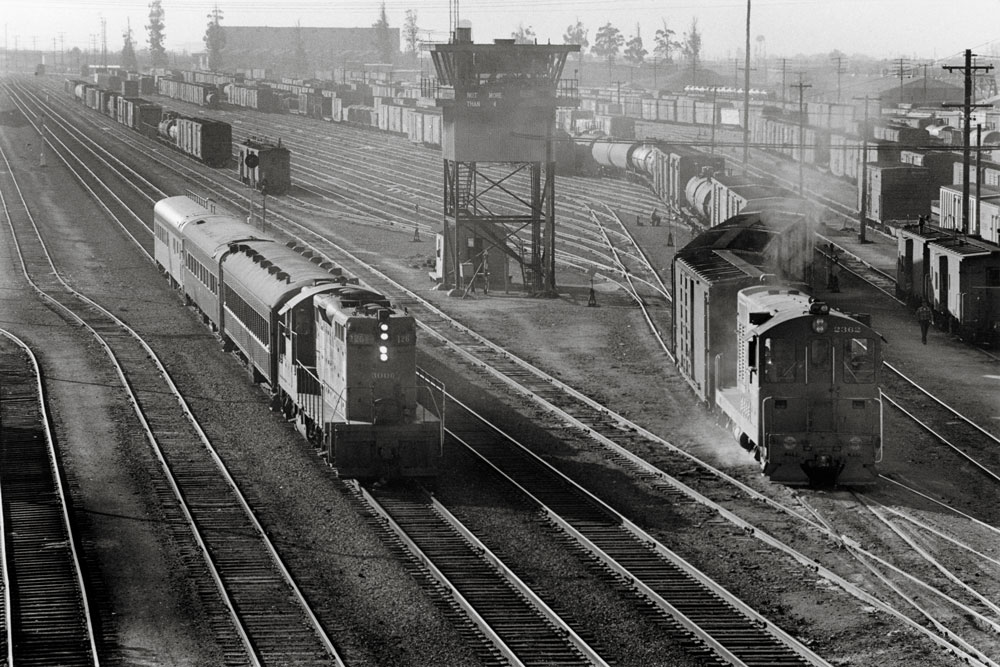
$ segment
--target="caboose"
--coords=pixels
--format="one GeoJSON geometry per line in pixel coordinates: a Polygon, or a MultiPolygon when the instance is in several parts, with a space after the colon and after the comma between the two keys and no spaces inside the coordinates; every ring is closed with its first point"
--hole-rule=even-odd
{"type": "Polygon", "coordinates": [[[732,385],[718,387],[714,401],[728,418],[742,447],[753,452],[764,474],[773,481],[793,485],[836,483],[851,485],[871,484],[877,480],[876,463],[881,460],[882,430],[880,390],[881,337],[861,320],[833,310],[797,289],[759,284],[739,291],[736,327],[736,358],[721,363],[735,363],[736,377],[732,385]]]}
{"type": "Polygon", "coordinates": [[[290,151],[281,144],[280,138],[276,144],[266,139],[250,137],[238,143],[238,152],[237,167],[241,181],[269,195],[281,195],[287,193],[291,187],[290,166],[290,151]]]}

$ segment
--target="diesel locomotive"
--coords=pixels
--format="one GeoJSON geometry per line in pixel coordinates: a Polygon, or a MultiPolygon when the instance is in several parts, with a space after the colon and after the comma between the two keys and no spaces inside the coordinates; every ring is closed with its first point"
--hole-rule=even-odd
{"type": "Polygon", "coordinates": [[[864,485],[875,481],[883,443],[880,394],[881,338],[862,317],[838,312],[810,297],[815,217],[806,201],[772,199],[751,203],[743,212],[700,234],[677,253],[673,265],[674,307],[674,347],[678,368],[698,397],[724,418],[741,446],[754,454],[764,475],[773,481],[793,485],[864,485]]]}
{"type": "Polygon", "coordinates": [[[271,392],[272,406],[283,411],[326,454],[341,476],[372,480],[406,478],[433,479],[437,474],[443,438],[441,407],[432,391],[418,383],[416,365],[416,324],[413,317],[392,307],[387,297],[358,285],[358,281],[301,247],[283,244],[235,217],[217,213],[188,196],[161,199],[154,207],[154,256],[157,264],[221,338],[225,347],[241,356],[254,380],[271,392]]]}

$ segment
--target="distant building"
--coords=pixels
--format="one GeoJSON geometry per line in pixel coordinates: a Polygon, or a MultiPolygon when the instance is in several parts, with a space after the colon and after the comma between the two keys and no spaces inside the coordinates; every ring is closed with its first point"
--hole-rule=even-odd
{"type": "Polygon", "coordinates": [[[939,106],[943,104],[962,104],[964,99],[964,87],[936,79],[922,77],[892,88],[884,90],[878,93],[882,107],[894,107],[900,104],[909,105],[916,107],[939,106]]]}
{"type": "MultiPolygon", "coordinates": [[[[226,46],[222,54],[225,70],[248,68],[265,68],[278,74],[291,75],[305,75],[320,70],[331,70],[338,68],[362,69],[365,64],[381,62],[376,46],[377,34],[376,28],[330,28],[246,26],[227,26],[225,30],[226,46]],[[299,43],[306,62],[301,62],[299,43]]],[[[398,28],[389,28],[391,43],[396,45],[394,57],[399,55],[400,32],[398,28]]]]}

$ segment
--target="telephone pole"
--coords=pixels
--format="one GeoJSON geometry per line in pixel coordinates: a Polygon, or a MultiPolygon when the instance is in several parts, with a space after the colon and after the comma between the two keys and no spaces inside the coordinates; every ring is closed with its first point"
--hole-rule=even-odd
{"type": "Polygon", "coordinates": [[[905,66],[908,59],[904,58],[897,58],[896,72],[898,75],[900,83],[899,96],[899,103],[903,103],[903,84],[904,74],[909,73],[905,66]]]}
{"type": "Polygon", "coordinates": [[[841,76],[847,71],[841,66],[846,57],[838,55],[830,59],[836,62],[837,86],[837,103],[841,103],[841,76]]]}
{"type": "Polygon", "coordinates": [[[803,93],[805,88],[811,88],[812,84],[804,84],[801,78],[803,73],[800,72],[800,79],[798,84],[794,84],[790,87],[798,88],[799,93],[799,148],[798,183],[799,195],[804,197],[803,169],[804,161],[804,146],[805,118],[803,102],[803,93]]]}
{"type": "MultiPolygon", "coordinates": [[[[962,70],[964,74],[964,102],[962,106],[964,122],[963,131],[963,176],[962,183],[963,187],[962,206],[962,233],[967,234],[969,230],[970,160],[971,118],[972,108],[986,105],[972,105],[973,82],[974,72],[978,70],[990,71],[993,65],[976,66],[972,65],[973,52],[967,48],[964,58],[965,62],[964,66],[942,66],[947,71],[962,70]]],[[[959,106],[945,104],[942,106],[959,106]]]]}
{"type": "Polygon", "coordinates": [[[748,171],[749,151],[749,129],[748,125],[749,117],[750,89],[750,29],[751,7],[751,0],[747,0],[746,19],[745,67],[744,90],[743,137],[743,170],[745,175],[748,171]]]}
{"type": "Polygon", "coordinates": [[[868,192],[868,177],[867,162],[868,154],[869,102],[870,98],[866,94],[863,98],[859,97],[852,98],[856,100],[864,100],[864,121],[862,129],[862,147],[859,167],[861,171],[860,178],[859,219],[859,240],[862,244],[867,242],[866,235],[869,193],[868,192]]]}

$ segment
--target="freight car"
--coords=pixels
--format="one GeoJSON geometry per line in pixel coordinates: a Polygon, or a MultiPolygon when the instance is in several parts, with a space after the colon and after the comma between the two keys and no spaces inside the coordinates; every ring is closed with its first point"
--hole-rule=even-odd
{"type": "Polygon", "coordinates": [[[136,131],[163,142],[213,167],[228,166],[232,158],[232,129],[228,123],[209,119],[184,116],[171,111],[164,111],[160,105],[141,99],[129,98],[116,92],[102,89],[95,85],[69,79],[65,86],[80,102],[136,131]]]}
{"type": "Polygon", "coordinates": [[[1000,246],[966,234],[957,229],[946,229],[933,225],[920,223],[899,228],[897,236],[897,294],[914,307],[926,300],[933,311],[936,326],[958,336],[966,341],[995,348],[1000,346],[1000,246]]]}
{"type": "Polygon", "coordinates": [[[425,406],[434,401],[430,391],[418,386],[416,371],[416,325],[412,316],[393,308],[386,297],[361,287],[337,267],[319,260],[304,249],[280,243],[234,217],[215,213],[187,196],[163,198],[154,206],[154,256],[158,265],[218,331],[224,345],[241,355],[254,379],[270,392],[273,406],[279,409],[322,449],[342,476],[373,480],[409,477],[431,479],[437,475],[443,436],[442,422],[425,406]]]}
{"type": "Polygon", "coordinates": [[[757,178],[727,175],[724,170],[725,162],[722,156],[709,155],[695,149],[661,142],[623,142],[603,137],[578,137],[576,141],[590,148],[590,155],[594,163],[604,170],[643,178],[672,211],[686,213],[703,227],[711,227],[720,223],[739,212],[751,202],[776,198],[782,199],[795,198],[790,191],[757,178]]]}
{"type": "Polygon", "coordinates": [[[764,474],[773,481],[795,485],[828,483],[865,484],[873,482],[881,448],[881,405],[879,397],[880,337],[860,319],[834,311],[809,298],[816,213],[808,202],[792,199],[755,206],[699,235],[677,253],[673,265],[674,307],[674,345],[678,368],[699,398],[726,417],[740,446],[753,452],[764,474]]]}
{"type": "Polygon", "coordinates": [[[170,112],[164,114],[158,126],[158,138],[173,147],[213,167],[228,166],[232,158],[232,129],[228,123],[202,118],[194,118],[170,112]]]}
{"type": "Polygon", "coordinates": [[[281,195],[287,193],[291,187],[290,166],[290,151],[282,145],[280,139],[275,143],[266,138],[256,137],[250,137],[237,144],[237,167],[241,181],[269,195],[281,195]]]}
{"type": "Polygon", "coordinates": [[[218,108],[222,98],[218,85],[206,83],[192,82],[170,77],[159,77],[157,81],[157,92],[161,95],[193,104],[210,108],[218,108]]]}

